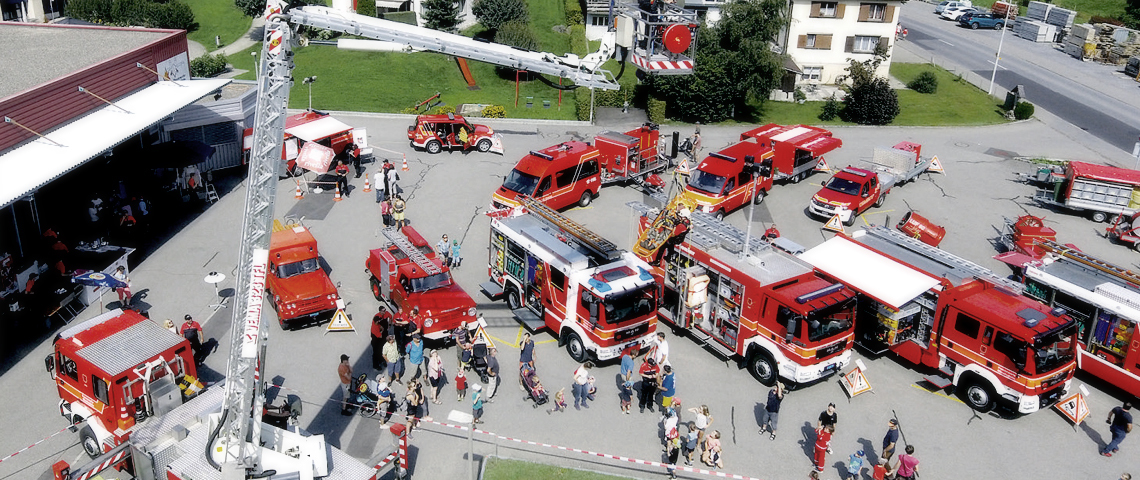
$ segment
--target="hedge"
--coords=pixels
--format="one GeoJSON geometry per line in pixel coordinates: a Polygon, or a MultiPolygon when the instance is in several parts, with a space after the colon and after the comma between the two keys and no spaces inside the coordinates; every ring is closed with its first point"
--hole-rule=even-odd
{"type": "Polygon", "coordinates": [[[196,30],[198,26],[188,5],[178,0],[172,0],[162,3],[145,0],[70,0],[64,10],[67,16],[98,24],[118,26],[139,26],[156,28],[179,29],[190,31],[196,30]]]}
{"type": "Polygon", "coordinates": [[[225,56],[221,54],[215,55],[206,54],[190,61],[191,76],[200,78],[207,77],[212,77],[217,75],[226,71],[227,65],[227,61],[225,56]]]}
{"type": "Polygon", "coordinates": [[[1032,117],[1035,111],[1034,105],[1025,101],[1017,103],[1014,109],[1013,113],[1016,120],[1024,120],[1028,119],[1032,117]]]}
{"type": "Polygon", "coordinates": [[[666,119],[666,115],[667,101],[650,97],[647,101],[647,114],[649,121],[658,124],[662,124],[666,119]]]}
{"type": "Polygon", "coordinates": [[[584,16],[582,4],[582,0],[565,0],[565,8],[567,23],[572,27],[576,25],[584,25],[584,16]]]}
{"type": "Polygon", "coordinates": [[[489,105],[482,110],[482,116],[486,118],[506,118],[506,111],[504,107],[500,105],[489,105]]]}

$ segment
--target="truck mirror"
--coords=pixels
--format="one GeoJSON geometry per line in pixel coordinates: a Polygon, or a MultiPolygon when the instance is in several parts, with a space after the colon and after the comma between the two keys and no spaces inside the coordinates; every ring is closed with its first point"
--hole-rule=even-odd
{"type": "Polygon", "coordinates": [[[54,355],[49,355],[45,357],[45,364],[47,372],[53,372],[55,369],[55,359],[54,355]]]}

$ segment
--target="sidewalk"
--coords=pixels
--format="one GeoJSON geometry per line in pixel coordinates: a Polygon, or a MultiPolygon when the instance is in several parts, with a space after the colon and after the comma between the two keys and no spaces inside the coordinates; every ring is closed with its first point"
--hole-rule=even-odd
{"type": "Polygon", "coordinates": [[[212,55],[222,54],[228,56],[239,53],[260,42],[264,37],[264,31],[265,19],[259,16],[253,19],[250,28],[246,34],[223,48],[208,52],[206,46],[194,41],[188,41],[188,53],[191,59],[197,58],[208,53],[212,55]]]}

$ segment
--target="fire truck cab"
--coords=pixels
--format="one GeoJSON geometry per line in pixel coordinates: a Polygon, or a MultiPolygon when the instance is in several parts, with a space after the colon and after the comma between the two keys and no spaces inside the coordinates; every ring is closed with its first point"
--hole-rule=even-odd
{"type": "Polygon", "coordinates": [[[418,305],[420,311],[419,326],[425,338],[433,340],[444,339],[464,321],[470,322],[476,319],[476,304],[463,288],[454,282],[449,269],[437,255],[431,245],[412,227],[406,225],[402,230],[386,229],[382,231],[390,243],[384,247],[371,250],[365,264],[372,292],[376,299],[386,303],[396,312],[409,312],[418,305]]]}
{"type": "Polygon", "coordinates": [[[910,362],[938,370],[924,380],[941,389],[953,385],[968,406],[986,412],[999,403],[1020,414],[1032,413],[1056,403],[1068,389],[1076,367],[1075,323],[1063,310],[1051,309],[1019,294],[1021,286],[977,265],[885,227],[868,227],[849,236],[841,234],[804,253],[801,258],[861,293],[858,343],[874,353],[890,352],[910,362]]]}
{"type": "Polygon", "coordinates": [[[695,202],[698,210],[720,219],[726,214],[750,203],[760,204],[773,184],[773,177],[763,175],[755,175],[745,166],[754,162],[762,165],[761,170],[770,169],[774,153],[772,149],[750,137],[718,152],[713,152],[701,162],[693,172],[683,193],[695,202]]]}
{"type": "MultiPolygon", "coordinates": [[[[334,154],[339,155],[344,151],[345,147],[352,143],[354,138],[354,128],[342,122],[323,112],[313,110],[310,110],[287,117],[282,153],[282,159],[285,163],[285,172],[290,175],[300,176],[302,172],[296,161],[302,146],[307,142],[314,142],[332,149],[334,154]]],[[[243,156],[248,159],[253,145],[253,128],[248,128],[243,131],[243,156]]],[[[335,161],[330,167],[335,166],[335,161]]]]}
{"type": "Polygon", "coordinates": [[[555,334],[574,361],[583,362],[591,355],[601,361],[617,358],[627,348],[648,346],[656,329],[658,289],[646,263],[534,199],[523,198],[528,213],[491,219],[489,269],[490,281],[480,284],[484,292],[491,299],[505,298],[509,307],[528,329],[533,331],[545,328],[555,334]]]}
{"type": "Polygon", "coordinates": [[[86,453],[93,458],[126,441],[136,425],[150,417],[162,415],[180,405],[201,387],[195,378],[197,374],[190,342],[134,311],[117,309],[70,327],[58,334],[53,342],[53,353],[45,359],[46,367],[56,384],[60,398],[59,413],[72,425],[87,421],[79,432],[81,445],[86,453]]]}
{"type": "Polygon", "coordinates": [[[503,185],[492,195],[492,205],[498,209],[520,206],[520,197],[524,196],[536,199],[554,209],[561,209],[577,203],[581,207],[587,206],[600,191],[601,183],[599,150],[585,142],[569,141],[537,151],[532,151],[521,159],[504,180],[503,185]]]}
{"type": "MultiPolygon", "coordinates": [[[[746,240],[745,233],[702,212],[693,212],[686,221],[679,218],[663,224],[680,226],[672,240],[663,242],[664,252],[652,272],[663,287],[661,318],[709,345],[723,356],[741,360],[755,378],[765,385],[773,385],[779,377],[793,383],[808,383],[833,375],[850,362],[854,328],[856,292],[816,271],[807,263],[758,238],[746,240]]],[[[652,261],[657,251],[643,243],[649,238],[650,216],[655,211],[642,204],[630,204],[641,212],[642,236],[635,251],[652,261]]],[[[662,225],[660,215],[677,215],[676,201],[659,213],[654,225],[662,225]]]]}
{"type": "Polygon", "coordinates": [[[496,133],[490,128],[484,125],[471,124],[464,117],[450,113],[435,115],[417,115],[415,125],[409,126],[407,131],[408,137],[413,147],[423,149],[432,154],[440,153],[444,149],[459,149],[465,151],[474,147],[481,152],[491,151],[495,153],[503,154],[502,135],[496,133]]]}
{"type": "Polygon", "coordinates": [[[267,278],[267,294],[277,314],[282,329],[288,330],[338,308],[339,295],[336,287],[322,267],[315,237],[306,227],[299,225],[290,225],[275,230],[271,237],[269,259],[269,274],[267,278]]]}

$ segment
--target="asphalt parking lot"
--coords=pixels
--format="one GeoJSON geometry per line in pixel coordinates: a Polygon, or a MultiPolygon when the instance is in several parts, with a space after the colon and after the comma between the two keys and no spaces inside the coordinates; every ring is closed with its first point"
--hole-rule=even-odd
{"type": "MultiPolygon", "coordinates": [[[[756,434],[766,389],[733,362],[727,362],[670,331],[671,359],[684,408],[708,404],[724,441],[725,472],[765,479],[803,478],[810,468],[814,420],[830,401],[838,404],[839,423],[824,478],[838,478],[848,455],[861,448],[874,463],[888,418],[898,417],[906,444],[915,444],[923,478],[1112,478],[1140,464],[1140,449],[1127,440],[1118,456],[1104,459],[1095,452],[1110,437],[1102,419],[1121,399],[1119,392],[1081,376],[1073,383],[1091,386],[1089,421],[1076,429],[1052,409],[1013,420],[988,414],[979,416],[951,395],[929,391],[917,383],[925,374],[891,358],[865,359],[873,392],[848,400],[835,380],[792,391],[784,404],[777,440],[756,434]]],[[[432,243],[445,233],[462,242],[463,266],[452,273],[487,317],[505,374],[496,402],[487,404],[484,428],[505,436],[645,460],[662,460],[658,414],[620,414],[614,382],[619,366],[608,363],[595,370],[600,398],[587,409],[550,414],[530,407],[514,384],[519,328],[502,303],[490,303],[477,288],[486,279],[487,209],[491,193],[521,155],[569,139],[589,138],[602,127],[526,121],[492,123],[505,136],[506,155],[446,153],[435,156],[409,149],[404,134],[408,117],[337,115],[343,122],[368,128],[370,144],[407,155],[410,170],[400,172],[411,224],[432,243]]],[[[872,149],[905,140],[923,144],[923,155],[938,155],[947,173],[925,175],[893,192],[885,204],[856,222],[885,223],[912,209],[948,229],[942,248],[1005,274],[1009,269],[989,257],[997,253],[991,242],[1005,217],[1013,218],[1026,211],[1043,216],[1061,240],[1120,265],[1136,269],[1136,253],[1099,237],[1104,226],[1072,214],[1050,212],[1028,204],[1034,188],[1014,181],[1013,172],[1033,169],[1014,157],[1101,159],[1102,144],[1075,142],[1036,120],[1001,126],[952,128],[842,128],[833,130],[845,145],[826,159],[835,168],[871,155],[872,149]]],[[[333,202],[330,194],[311,194],[299,201],[292,199],[293,180],[279,182],[276,216],[299,215],[312,230],[358,331],[326,333],[321,326],[286,333],[270,320],[267,376],[302,396],[305,402],[301,425],[358,458],[369,459],[390,445],[390,435],[380,432],[374,419],[340,416],[336,368],[340,353],[350,354],[355,373],[369,372],[368,321],[377,306],[369,291],[363,263],[369,249],[383,245],[374,195],[360,191],[364,179],[351,180],[355,189],[343,202],[333,202]]],[[[238,187],[131,272],[135,288],[149,288],[152,319],[179,318],[187,312],[204,322],[207,336],[219,339],[219,349],[206,360],[205,380],[216,380],[225,369],[231,311],[210,309],[215,290],[201,279],[212,270],[230,275],[221,288],[232,288],[245,189],[238,187]]],[[[51,343],[46,341],[0,376],[7,394],[0,397],[6,434],[0,437],[0,459],[66,426],[55,408],[58,398],[42,363],[51,343]]],[[[774,221],[784,235],[810,248],[830,237],[803,210],[825,176],[818,174],[799,184],[777,186],[753,214],[755,234],[774,221]]],[[[412,435],[413,478],[464,478],[467,450],[464,431],[430,425],[412,435]]],[[[642,478],[664,475],[664,469],[476,436],[475,459],[495,454],[642,478]]],[[[635,189],[608,186],[590,207],[566,214],[625,248],[637,235],[627,201],[648,199],[635,189]]],[[[0,464],[0,478],[44,478],[53,461],[85,459],[73,435],[64,433],[0,464]]],[[[536,335],[538,372],[550,392],[569,386],[575,365],[547,333],[536,335]]],[[[702,127],[706,153],[727,145],[748,127],[702,127]]],[[[458,403],[450,384],[428,414],[443,421],[451,410],[471,411],[468,402],[458,403]]],[[[746,228],[747,210],[730,214],[725,220],[746,228]]],[[[691,127],[664,127],[663,132],[691,133],[691,127]]],[[[622,132],[637,125],[631,123],[604,127],[622,132]]],[[[706,478],[701,474],[678,472],[684,478],[706,478]]],[[[90,307],[79,319],[98,314],[90,307]]]]}

